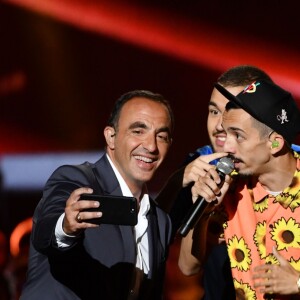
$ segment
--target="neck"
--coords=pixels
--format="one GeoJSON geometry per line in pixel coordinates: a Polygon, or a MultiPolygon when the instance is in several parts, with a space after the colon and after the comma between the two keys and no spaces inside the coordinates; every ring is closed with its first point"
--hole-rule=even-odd
{"type": "Polygon", "coordinates": [[[139,204],[142,199],[145,193],[144,189],[140,189],[140,187],[138,190],[134,190],[130,188],[131,191],[133,195],[137,200],[138,200],[139,204]]]}
{"type": "Polygon", "coordinates": [[[282,156],[275,157],[270,161],[269,166],[269,170],[261,175],[258,176],[258,180],[265,189],[269,191],[282,191],[291,184],[296,169],[296,165],[297,161],[293,156],[293,154],[289,154],[282,156]]]}

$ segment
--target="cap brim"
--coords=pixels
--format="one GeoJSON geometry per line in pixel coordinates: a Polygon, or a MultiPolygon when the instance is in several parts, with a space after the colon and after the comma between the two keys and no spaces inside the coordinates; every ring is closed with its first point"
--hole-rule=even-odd
{"type": "Polygon", "coordinates": [[[231,101],[232,101],[242,108],[243,108],[243,104],[240,102],[238,98],[237,98],[221,85],[217,83],[214,84],[216,85],[214,85],[217,90],[226,98],[231,101]]]}
{"type": "MultiPolygon", "coordinates": [[[[264,120],[250,107],[244,102],[243,102],[236,96],[235,96],[232,94],[220,84],[216,83],[215,86],[216,89],[226,98],[230,101],[234,103],[238,108],[242,109],[249,114],[254,118],[263,123],[266,124],[264,120]]],[[[269,126],[268,123],[267,126],[269,126]]]]}
{"type": "Polygon", "coordinates": [[[296,103],[289,92],[270,82],[262,81],[257,82],[256,86],[260,86],[258,90],[251,91],[245,90],[248,86],[236,96],[230,93],[228,90],[218,83],[213,86],[227,99],[231,102],[235,104],[238,108],[242,109],[254,118],[272,129],[283,136],[288,142],[293,142],[300,131],[300,112],[296,103]],[[282,121],[281,119],[283,115],[284,119],[282,121]]]}

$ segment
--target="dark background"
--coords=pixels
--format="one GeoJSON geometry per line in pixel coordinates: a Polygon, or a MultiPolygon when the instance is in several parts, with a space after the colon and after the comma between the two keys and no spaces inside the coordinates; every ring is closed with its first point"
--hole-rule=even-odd
{"type": "MultiPolygon", "coordinates": [[[[172,104],[176,119],[174,141],[169,156],[150,186],[151,192],[156,193],[170,173],[181,164],[187,153],[208,142],[206,131],[207,104],[214,83],[219,75],[228,68],[240,64],[252,64],[262,68],[272,76],[274,80],[292,93],[300,105],[300,73],[299,4],[290,1],[188,1],[136,0],[126,1],[58,0],[47,1],[12,0],[0,2],[0,160],[7,156],[35,154],[85,152],[103,150],[104,144],[103,129],[113,104],[121,94],[134,89],[146,89],[163,94],[172,104]]],[[[8,236],[18,222],[32,215],[35,206],[41,195],[41,190],[6,189],[3,184],[0,202],[1,228],[8,236]]],[[[26,174],[27,168],[16,170],[26,174]]],[[[1,170],[3,179],[7,175],[1,170]]]]}
{"type": "Polygon", "coordinates": [[[0,32],[1,40],[0,55],[0,132],[1,136],[0,155],[15,153],[38,153],[50,151],[96,151],[104,148],[103,129],[114,101],[122,94],[132,89],[147,89],[161,93],[170,101],[174,109],[176,121],[174,141],[169,157],[150,186],[154,193],[160,188],[164,180],[183,160],[187,153],[208,142],[206,131],[207,102],[211,93],[212,85],[224,70],[238,64],[254,64],[266,70],[277,82],[290,90],[298,100],[300,95],[299,22],[297,15],[298,7],[294,5],[281,5],[280,1],[247,3],[239,1],[211,1],[207,3],[200,1],[90,1],[24,1],[17,0],[0,3],[0,32]],[[96,21],[91,25],[86,25],[93,17],[96,21]],[[132,29],[130,33],[126,33],[127,27],[132,29]]]}

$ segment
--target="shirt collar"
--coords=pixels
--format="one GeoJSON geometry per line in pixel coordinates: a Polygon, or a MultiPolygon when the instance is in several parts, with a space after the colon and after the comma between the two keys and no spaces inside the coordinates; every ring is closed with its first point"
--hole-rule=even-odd
{"type": "MultiPolygon", "coordinates": [[[[133,195],[128,186],[123,178],[120,173],[115,166],[108,154],[106,154],[106,155],[111,166],[116,176],[120,186],[122,193],[123,196],[132,197],[133,197],[133,195]]],[[[139,211],[143,212],[143,215],[146,215],[150,208],[149,194],[145,193],[144,193],[143,197],[140,202],[140,209],[139,211]]]]}
{"type": "Polygon", "coordinates": [[[106,155],[111,166],[116,176],[120,186],[122,193],[123,196],[131,197],[133,196],[128,186],[123,178],[115,166],[108,154],[106,154],[106,155]]]}

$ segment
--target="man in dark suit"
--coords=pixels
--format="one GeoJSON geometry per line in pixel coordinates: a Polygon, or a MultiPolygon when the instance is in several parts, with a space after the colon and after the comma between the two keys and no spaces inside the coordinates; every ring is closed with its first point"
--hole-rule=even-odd
{"type": "Polygon", "coordinates": [[[171,144],[171,135],[174,123],[171,109],[167,101],[160,95],[148,91],[138,90],[123,95],[116,103],[104,132],[107,145],[106,154],[94,164],[85,163],[79,166],[66,165],[58,168],[47,181],[42,198],[34,213],[27,281],[21,297],[22,300],[59,299],[162,299],[165,264],[171,232],[170,218],[149,198],[146,185],[164,159],[171,144]],[[104,224],[97,225],[88,221],[92,218],[97,218],[101,221],[101,204],[98,211],[85,211],[100,206],[98,201],[78,200],[83,193],[101,193],[105,195],[133,196],[138,200],[139,206],[138,222],[136,226],[104,224]],[[85,169],[92,170],[93,176],[89,176],[85,169]]]}

